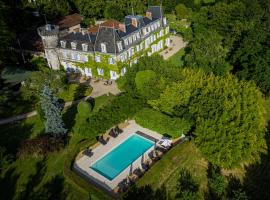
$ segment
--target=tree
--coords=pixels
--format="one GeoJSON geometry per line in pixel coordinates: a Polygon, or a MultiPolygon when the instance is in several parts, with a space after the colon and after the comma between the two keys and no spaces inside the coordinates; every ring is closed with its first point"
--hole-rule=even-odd
{"type": "Polygon", "coordinates": [[[240,81],[231,75],[224,77],[220,77],[212,75],[205,75],[200,71],[196,71],[189,69],[184,69],[181,74],[184,79],[167,87],[158,100],[153,100],[149,102],[154,108],[173,116],[183,117],[186,112],[193,116],[195,120],[195,128],[194,132],[197,136],[195,142],[203,153],[208,159],[212,163],[225,168],[230,168],[238,165],[243,162],[249,161],[250,162],[259,159],[260,152],[265,152],[266,147],[265,138],[266,125],[264,100],[261,93],[253,83],[240,81]]]}
{"type": "Polygon", "coordinates": [[[92,1],[86,0],[78,0],[77,2],[77,6],[80,13],[81,14],[86,18],[93,18],[98,19],[103,17],[104,9],[106,6],[106,2],[103,0],[90,0],[92,1]]]}
{"type": "Polygon", "coordinates": [[[7,56],[7,50],[11,43],[14,38],[14,34],[9,28],[7,22],[9,21],[8,11],[9,10],[7,6],[3,1],[0,1],[0,14],[1,12],[0,19],[0,28],[1,26],[0,33],[0,66],[2,65],[7,56]]]}
{"type": "Polygon", "coordinates": [[[157,75],[154,71],[150,70],[143,70],[145,71],[140,71],[136,74],[135,81],[136,87],[140,96],[147,99],[154,99],[158,98],[160,93],[165,89],[165,83],[163,79],[159,79],[157,75]]]}
{"type": "Polygon", "coordinates": [[[177,192],[176,197],[178,199],[186,200],[190,199],[193,200],[198,199],[198,194],[197,194],[199,187],[199,185],[195,182],[190,173],[187,169],[183,168],[185,169],[181,169],[180,174],[177,185],[178,194],[177,192]]]}
{"type": "Polygon", "coordinates": [[[217,75],[222,75],[226,74],[230,71],[232,67],[227,63],[226,58],[228,50],[223,46],[222,41],[222,37],[216,32],[211,30],[201,29],[200,32],[195,35],[195,39],[191,42],[189,51],[185,57],[186,65],[190,67],[203,69],[206,73],[210,73],[212,72],[217,75]]]}
{"type": "Polygon", "coordinates": [[[106,6],[104,12],[104,17],[108,19],[113,19],[121,21],[123,20],[125,14],[124,11],[119,3],[118,3],[111,1],[107,3],[106,2],[106,6]]]}
{"type": "Polygon", "coordinates": [[[43,88],[41,96],[41,107],[45,117],[45,132],[52,135],[52,136],[57,137],[66,136],[67,132],[67,129],[64,128],[64,124],[61,118],[61,111],[59,103],[57,102],[57,98],[54,96],[53,96],[52,92],[48,86],[46,84],[43,88]]]}
{"type": "Polygon", "coordinates": [[[190,13],[189,9],[183,4],[178,4],[175,8],[176,14],[179,20],[180,19],[187,19],[189,17],[190,13]]]}

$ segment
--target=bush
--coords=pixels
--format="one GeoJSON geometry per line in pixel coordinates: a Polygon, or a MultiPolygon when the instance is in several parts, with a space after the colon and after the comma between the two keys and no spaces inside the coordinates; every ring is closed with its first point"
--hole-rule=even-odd
{"type": "Polygon", "coordinates": [[[87,121],[90,116],[92,109],[92,107],[90,103],[83,101],[81,101],[77,106],[77,112],[75,120],[75,127],[74,125],[73,129],[75,133],[81,132],[80,129],[83,128],[83,125],[88,122],[87,121]]]}
{"type": "Polygon", "coordinates": [[[192,124],[189,122],[183,119],[179,118],[173,118],[158,111],[149,108],[145,108],[137,113],[135,117],[136,122],[142,126],[163,134],[167,134],[173,137],[174,138],[181,136],[181,134],[186,133],[191,129],[192,124]]]}
{"type": "Polygon", "coordinates": [[[21,156],[31,154],[39,154],[46,155],[51,152],[58,151],[64,147],[65,143],[64,139],[60,138],[57,138],[46,135],[40,135],[35,138],[23,141],[19,149],[18,154],[21,156]]]}
{"type": "Polygon", "coordinates": [[[98,135],[99,134],[103,133],[111,127],[126,120],[127,119],[134,117],[135,113],[139,111],[143,107],[144,103],[142,100],[136,98],[132,98],[132,97],[126,94],[124,94],[117,97],[108,105],[102,108],[96,113],[95,113],[81,126],[80,131],[79,133],[83,135],[94,137],[98,135]]]}

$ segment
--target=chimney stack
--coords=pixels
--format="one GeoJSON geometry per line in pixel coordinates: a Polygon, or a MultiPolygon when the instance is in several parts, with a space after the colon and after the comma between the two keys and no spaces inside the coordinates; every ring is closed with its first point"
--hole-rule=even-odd
{"type": "Polygon", "coordinates": [[[151,21],[152,19],[152,13],[148,11],[146,13],[146,17],[150,19],[151,21]]]}
{"type": "Polygon", "coordinates": [[[121,32],[126,32],[126,28],[125,24],[119,24],[119,30],[123,31],[121,32]]]}

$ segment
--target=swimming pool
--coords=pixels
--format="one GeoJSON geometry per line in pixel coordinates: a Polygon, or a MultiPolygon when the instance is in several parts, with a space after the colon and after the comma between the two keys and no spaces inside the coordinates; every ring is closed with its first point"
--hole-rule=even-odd
{"type": "Polygon", "coordinates": [[[112,180],[118,175],[126,168],[130,165],[141,156],[150,148],[154,145],[154,142],[136,134],[134,134],[118,146],[103,157],[97,161],[91,166],[89,167],[106,178],[110,180],[112,180]]]}

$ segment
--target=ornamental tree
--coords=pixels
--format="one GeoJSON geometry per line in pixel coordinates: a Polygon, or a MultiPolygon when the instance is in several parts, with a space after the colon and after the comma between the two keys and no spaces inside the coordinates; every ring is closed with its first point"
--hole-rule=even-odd
{"type": "Polygon", "coordinates": [[[45,132],[52,135],[52,136],[57,137],[66,136],[67,134],[67,129],[64,128],[64,124],[61,117],[61,110],[58,100],[55,96],[53,96],[52,92],[48,86],[46,84],[43,88],[41,96],[41,107],[44,114],[45,122],[45,132]]]}

